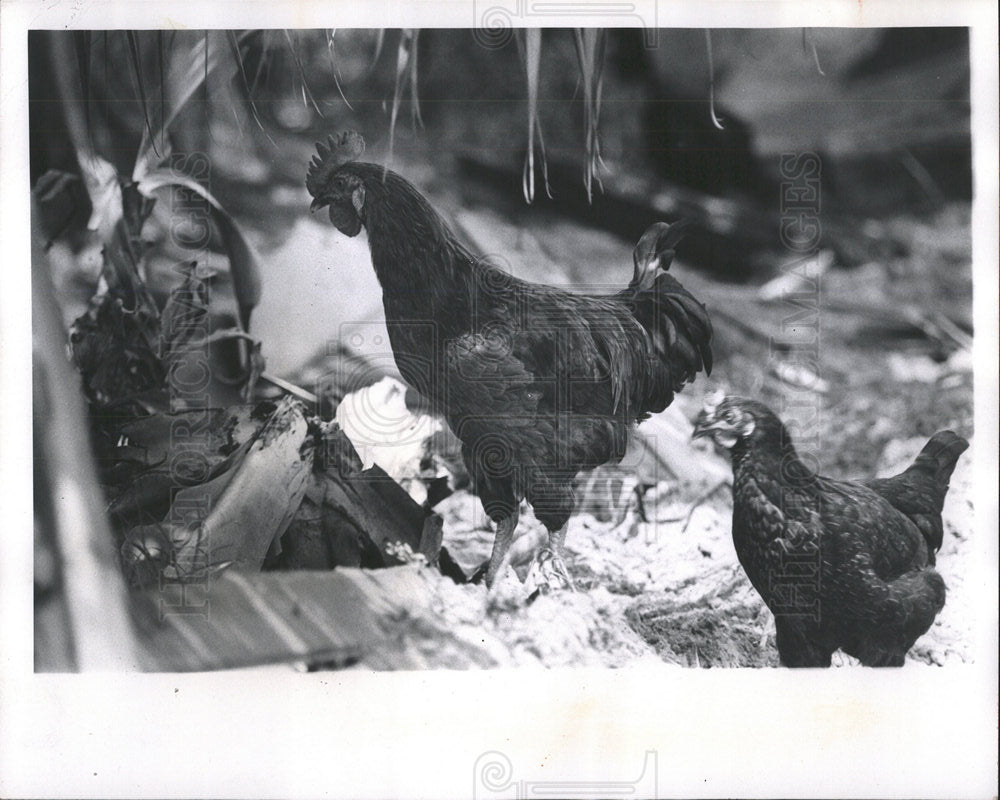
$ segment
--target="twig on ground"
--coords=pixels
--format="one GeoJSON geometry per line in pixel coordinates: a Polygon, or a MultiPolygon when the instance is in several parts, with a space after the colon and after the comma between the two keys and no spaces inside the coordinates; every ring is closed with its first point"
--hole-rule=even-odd
{"type": "Polygon", "coordinates": [[[310,404],[315,407],[319,405],[319,398],[315,395],[300,387],[274,375],[265,372],[260,375],[261,379],[270,383],[288,393],[310,404]]]}
{"type": "Polygon", "coordinates": [[[697,497],[691,504],[688,510],[685,514],[674,517],[657,518],[653,521],[657,523],[664,522],[676,522],[683,521],[682,533],[686,532],[692,518],[695,510],[721,488],[730,484],[730,479],[726,478],[719,481],[706,491],[697,497]]]}

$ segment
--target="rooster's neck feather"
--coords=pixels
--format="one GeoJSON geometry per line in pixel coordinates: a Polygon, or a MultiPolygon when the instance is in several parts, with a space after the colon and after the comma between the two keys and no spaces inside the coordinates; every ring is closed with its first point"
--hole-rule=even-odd
{"type": "Polygon", "coordinates": [[[353,168],[364,181],[366,194],[364,217],[375,272],[384,290],[434,287],[459,289],[464,287],[470,278],[472,257],[460,244],[444,220],[412,184],[397,173],[375,164],[354,164],[353,168]]]}

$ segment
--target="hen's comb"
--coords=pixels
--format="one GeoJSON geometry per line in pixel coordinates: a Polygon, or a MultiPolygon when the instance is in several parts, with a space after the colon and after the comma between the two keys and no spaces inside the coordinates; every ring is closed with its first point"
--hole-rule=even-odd
{"type": "Polygon", "coordinates": [[[356,160],[363,154],[366,145],[361,135],[354,131],[346,131],[338,135],[332,133],[325,143],[316,142],[317,154],[313,159],[306,176],[306,188],[314,198],[321,192],[330,175],[343,165],[356,160]]]}

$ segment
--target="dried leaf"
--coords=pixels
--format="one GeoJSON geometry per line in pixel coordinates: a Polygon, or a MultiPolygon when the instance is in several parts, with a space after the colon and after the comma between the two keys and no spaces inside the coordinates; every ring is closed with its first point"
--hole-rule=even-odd
{"type": "Polygon", "coordinates": [[[247,99],[252,118],[271,143],[275,144],[270,135],[265,128],[259,116],[257,108],[253,98],[253,86],[249,80],[246,72],[243,58],[239,48],[239,41],[235,32],[227,31],[227,37],[234,60],[238,66],[238,70],[247,99]]]}
{"type": "Polygon", "coordinates": [[[587,192],[588,202],[592,202],[592,183],[595,178],[600,182],[598,172],[601,165],[599,141],[599,120],[601,100],[606,35],[603,29],[588,28],[574,30],[574,38],[583,85],[585,144],[586,159],[584,173],[584,182],[587,192]]]}
{"type": "Polygon", "coordinates": [[[327,39],[328,53],[331,64],[331,70],[337,90],[341,98],[350,110],[354,111],[353,107],[347,99],[344,93],[340,82],[339,71],[336,60],[335,51],[335,30],[331,30],[327,32],[327,39]]]}
{"type": "Polygon", "coordinates": [[[300,406],[291,400],[282,400],[259,433],[232,455],[230,468],[208,481],[176,492],[169,512],[161,523],[135,527],[126,537],[122,550],[126,564],[147,578],[151,568],[169,580],[203,579],[207,573],[229,565],[246,572],[259,570],[269,549],[284,533],[303,500],[312,467],[311,450],[307,449],[308,426],[300,406]]]}
{"type": "Polygon", "coordinates": [[[317,113],[321,118],[324,116],[317,103],[308,85],[306,77],[306,71],[302,63],[297,42],[292,37],[288,30],[283,30],[284,38],[291,52],[293,59],[297,76],[301,84],[301,89],[303,97],[303,102],[307,105],[311,104],[317,113]]]}
{"type": "Polygon", "coordinates": [[[394,135],[398,113],[404,94],[409,87],[413,124],[423,124],[420,116],[417,86],[417,49],[419,30],[415,29],[403,29],[400,33],[400,37],[397,53],[396,73],[393,99],[390,118],[389,145],[389,153],[391,159],[394,146],[394,135]]]}
{"type": "Polygon", "coordinates": [[[201,484],[231,469],[244,453],[242,447],[255,439],[266,420],[254,414],[255,406],[247,405],[224,409],[200,409],[170,413],[153,414],[104,431],[112,441],[100,451],[101,463],[109,465],[102,470],[102,481],[113,498],[108,511],[120,525],[131,526],[140,520],[164,518],[177,488],[201,484]],[[197,443],[197,456],[190,456],[192,443],[197,443]]]}
{"type": "Polygon", "coordinates": [[[540,148],[546,194],[551,198],[541,125],[538,113],[538,95],[541,42],[541,28],[529,28],[524,33],[524,43],[523,50],[527,79],[528,109],[528,148],[522,178],[522,188],[527,203],[532,203],[534,198],[534,183],[535,165],[534,142],[537,133],[540,148]]]}
{"type": "Polygon", "coordinates": [[[712,52],[711,33],[710,29],[705,29],[706,46],[709,74],[709,92],[710,114],[713,124],[718,130],[723,130],[724,128],[715,111],[715,90],[714,67],[714,61],[712,52]]]}

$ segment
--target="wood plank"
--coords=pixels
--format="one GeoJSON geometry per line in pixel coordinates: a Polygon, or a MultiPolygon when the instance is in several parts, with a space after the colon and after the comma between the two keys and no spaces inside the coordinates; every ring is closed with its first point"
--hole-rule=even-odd
{"type": "MultiPolygon", "coordinates": [[[[506,650],[489,633],[477,630],[476,637],[457,635],[445,615],[439,614],[442,593],[462,590],[432,569],[406,566],[380,570],[338,569],[331,572],[299,572],[244,575],[229,570],[213,580],[206,593],[208,603],[203,614],[191,607],[187,613],[167,613],[160,592],[150,591],[134,596],[135,624],[144,655],[143,668],[150,671],[195,671],[239,668],[276,663],[315,662],[348,664],[358,661],[372,669],[406,669],[436,667],[485,667],[499,665],[495,652],[506,650]]],[[[470,588],[466,592],[481,593],[481,587],[470,588]]],[[[482,606],[482,598],[472,601],[482,606]]]]}

